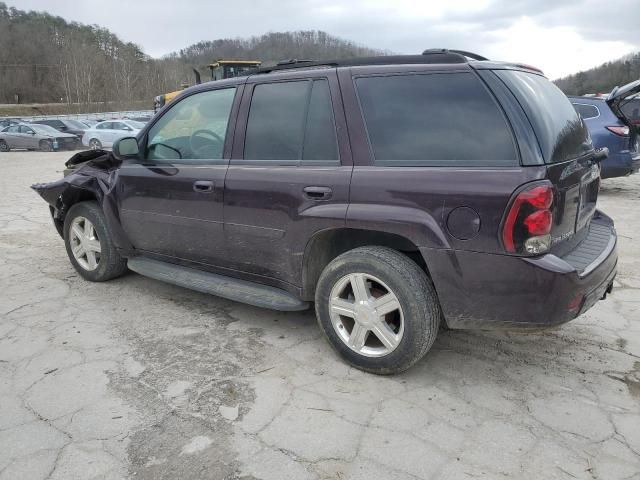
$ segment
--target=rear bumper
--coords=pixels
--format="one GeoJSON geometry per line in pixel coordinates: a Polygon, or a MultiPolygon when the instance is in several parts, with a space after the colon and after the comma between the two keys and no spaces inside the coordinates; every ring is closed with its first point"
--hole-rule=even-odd
{"type": "Polygon", "coordinates": [[[504,328],[525,329],[555,326],[571,320],[588,310],[611,289],[617,266],[616,236],[612,220],[598,211],[592,222],[600,228],[600,235],[604,227],[608,229],[609,237],[601,251],[594,252],[594,258],[586,264],[572,264],[573,258],[561,258],[553,254],[530,258],[462,251],[421,249],[433,278],[447,324],[451,328],[498,329],[504,328]]]}

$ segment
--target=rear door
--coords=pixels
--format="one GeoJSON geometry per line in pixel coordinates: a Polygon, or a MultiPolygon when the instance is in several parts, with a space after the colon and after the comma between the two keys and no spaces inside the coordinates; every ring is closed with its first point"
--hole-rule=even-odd
{"type": "Polygon", "coordinates": [[[4,132],[4,137],[6,141],[10,148],[25,148],[24,142],[23,140],[23,136],[20,132],[20,125],[13,125],[8,128],[6,132],[4,132]]]}
{"type": "Polygon", "coordinates": [[[223,228],[223,186],[231,150],[232,126],[243,86],[228,85],[217,89],[199,92],[188,96],[174,104],[155,121],[143,138],[139,140],[144,159],[126,162],[119,170],[119,206],[122,225],[133,246],[140,251],[161,256],[172,261],[196,262],[200,264],[220,265],[225,263],[223,228]]]}
{"type": "Polygon", "coordinates": [[[352,166],[340,96],[335,69],[301,73],[294,78],[272,75],[268,80],[258,75],[249,78],[243,98],[232,158],[225,182],[225,236],[229,259],[234,269],[247,273],[277,279],[291,285],[300,286],[303,255],[308,241],[315,232],[344,225],[352,166]]]}

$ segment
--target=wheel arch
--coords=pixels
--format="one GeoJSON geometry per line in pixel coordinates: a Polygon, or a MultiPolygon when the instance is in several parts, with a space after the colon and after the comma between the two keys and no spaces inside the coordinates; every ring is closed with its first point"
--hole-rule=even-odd
{"type": "Polygon", "coordinates": [[[302,274],[302,296],[305,301],[313,301],[318,280],[323,270],[333,259],[346,252],[355,248],[366,246],[380,246],[392,248],[404,254],[417,264],[429,275],[428,267],[417,245],[409,239],[401,235],[381,231],[352,228],[340,228],[319,231],[308,241],[304,252],[302,274]]]}

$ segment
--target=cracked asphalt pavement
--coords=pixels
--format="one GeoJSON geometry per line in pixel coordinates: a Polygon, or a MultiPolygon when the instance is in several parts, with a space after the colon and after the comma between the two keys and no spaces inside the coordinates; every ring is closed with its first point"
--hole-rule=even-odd
{"type": "Polygon", "coordinates": [[[70,266],[62,241],[51,224],[47,205],[28,186],[59,178],[69,153],[0,153],[0,459],[0,480],[81,479],[386,479],[640,479],[640,176],[604,181],[598,205],[615,219],[619,237],[619,272],[613,293],[582,317],[558,329],[537,333],[441,331],[431,352],[406,374],[379,378],[353,369],[341,362],[321,335],[312,312],[281,313],[260,309],[167,285],[132,273],[109,283],[95,284],[82,280],[70,266]]]}

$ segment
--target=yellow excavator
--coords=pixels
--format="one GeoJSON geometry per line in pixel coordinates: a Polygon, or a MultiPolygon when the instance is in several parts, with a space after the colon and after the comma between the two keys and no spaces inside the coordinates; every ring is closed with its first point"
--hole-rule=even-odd
{"type": "MultiPolygon", "coordinates": [[[[218,80],[246,75],[261,66],[261,61],[253,60],[218,60],[208,66],[211,72],[211,80],[218,80]]],[[[183,90],[190,86],[187,84],[182,84],[179,90],[156,96],[154,99],[154,112],[157,112],[160,108],[169,103],[183,90]]],[[[195,84],[200,84],[201,80],[200,73],[194,68],[193,70],[196,80],[195,84]]]]}

